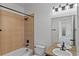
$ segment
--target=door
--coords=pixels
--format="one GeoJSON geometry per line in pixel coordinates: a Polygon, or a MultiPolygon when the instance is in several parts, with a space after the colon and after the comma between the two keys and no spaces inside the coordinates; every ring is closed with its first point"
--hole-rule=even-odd
{"type": "Polygon", "coordinates": [[[28,45],[30,49],[33,49],[34,51],[34,16],[26,16],[24,22],[24,35],[25,45],[27,46],[28,45]]]}
{"type": "Polygon", "coordinates": [[[73,40],[73,21],[72,17],[65,17],[60,20],[62,21],[59,21],[59,38],[60,42],[61,40],[68,43],[72,42],[70,41],[73,40]],[[62,38],[66,38],[64,39],[62,40],[62,38]]]}

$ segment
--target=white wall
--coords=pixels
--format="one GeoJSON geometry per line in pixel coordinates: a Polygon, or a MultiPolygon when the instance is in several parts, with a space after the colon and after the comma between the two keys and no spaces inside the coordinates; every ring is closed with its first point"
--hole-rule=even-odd
{"type": "Polygon", "coordinates": [[[77,50],[77,54],[79,57],[79,5],[78,3],[77,10],[77,25],[76,36],[76,40],[77,50]]]}
{"type": "Polygon", "coordinates": [[[28,9],[29,11],[28,12],[29,14],[34,13],[35,16],[34,19],[35,24],[34,22],[35,28],[35,44],[39,44],[44,45],[47,47],[51,44],[51,33],[50,35],[51,31],[51,28],[50,30],[51,24],[51,17],[50,17],[52,12],[51,8],[51,4],[42,4],[38,3],[40,4],[28,4],[26,7],[26,13],[28,9]]]}

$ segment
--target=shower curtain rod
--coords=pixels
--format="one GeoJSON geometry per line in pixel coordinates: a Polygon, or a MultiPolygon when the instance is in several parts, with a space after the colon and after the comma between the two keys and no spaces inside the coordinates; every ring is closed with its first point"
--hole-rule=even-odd
{"type": "Polygon", "coordinates": [[[0,5],[0,7],[2,7],[13,11],[18,13],[23,14],[28,16],[32,16],[33,15],[29,15],[25,13],[12,9],[8,7],[6,7],[2,5],[0,5]]]}

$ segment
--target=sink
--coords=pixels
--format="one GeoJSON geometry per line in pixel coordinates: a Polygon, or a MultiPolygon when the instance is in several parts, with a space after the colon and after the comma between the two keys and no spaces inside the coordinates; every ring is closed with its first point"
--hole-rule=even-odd
{"type": "Polygon", "coordinates": [[[69,51],[67,50],[63,51],[59,49],[61,48],[56,48],[52,50],[52,54],[53,53],[57,56],[72,56],[72,53],[69,51]]]}
{"type": "MultiPolygon", "coordinates": [[[[70,49],[73,48],[69,45],[65,45],[66,49],[70,49]]],[[[61,47],[61,44],[57,44],[58,47],[61,47]]]]}

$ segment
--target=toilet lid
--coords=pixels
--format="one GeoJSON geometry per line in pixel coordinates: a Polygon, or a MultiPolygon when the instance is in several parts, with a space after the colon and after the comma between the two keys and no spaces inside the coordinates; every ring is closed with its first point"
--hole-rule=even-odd
{"type": "Polygon", "coordinates": [[[41,45],[36,45],[36,47],[41,48],[45,48],[45,46],[41,45]]]}

